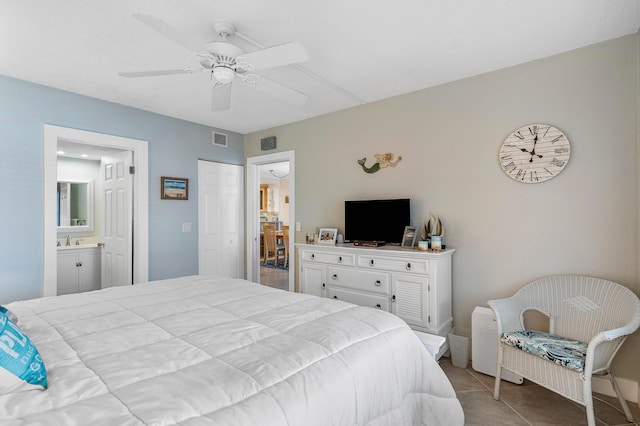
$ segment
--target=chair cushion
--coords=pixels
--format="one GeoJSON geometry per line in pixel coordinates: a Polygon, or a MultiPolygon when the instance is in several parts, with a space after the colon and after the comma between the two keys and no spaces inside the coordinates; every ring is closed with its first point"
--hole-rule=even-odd
{"type": "Polygon", "coordinates": [[[578,372],[582,372],[584,368],[587,349],[587,343],[539,331],[526,330],[504,333],[501,339],[504,343],[532,354],[543,358],[578,372]]]}

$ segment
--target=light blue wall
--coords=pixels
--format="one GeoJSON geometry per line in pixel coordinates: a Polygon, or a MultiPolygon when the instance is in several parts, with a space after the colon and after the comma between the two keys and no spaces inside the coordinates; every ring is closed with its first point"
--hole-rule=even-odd
{"type": "Polygon", "coordinates": [[[50,124],[149,141],[149,280],[155,280],[198,273],[197,180],[197,160],[201,159],[233,164],[244,164],[243,135],[221,129],[214,129],[228,134],[229,148],[214,147],[210,142],[213,128],[3,76],[0,76],[0,225],[0,303],[39,297],[42,293],[43,277],[43,124],[50,124]],[[160,200],[160,176],[189,178],[189,201],[160,200]],[[181,233],[181,222],[192,222],[192,233],[181,233]]]}

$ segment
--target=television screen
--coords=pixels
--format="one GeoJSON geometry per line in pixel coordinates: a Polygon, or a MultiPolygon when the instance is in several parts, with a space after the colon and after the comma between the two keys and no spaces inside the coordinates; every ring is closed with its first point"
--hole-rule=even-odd
{"type": "Polygon", "coordinates": [[[410,210],[410,199],[386,199],[384,200],[367,200],[345,201],[345,240],[350,242],[363,241],[378,241],[388,243],[401,243],[405,226],[411,225],[410,210]]]}

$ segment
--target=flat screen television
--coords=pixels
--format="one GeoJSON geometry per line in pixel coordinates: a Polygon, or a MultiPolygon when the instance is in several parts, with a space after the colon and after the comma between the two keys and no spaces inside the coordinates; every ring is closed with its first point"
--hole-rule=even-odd
{"type": "Polygon", "coordinates": [[[375,241],[388,243],[401,243],[405,226],[411,225],[410,210],[410,199],[382,199],[380,200],[363,200],[345,201],[345,240],[349,242],[368,241],[375,241]]]}

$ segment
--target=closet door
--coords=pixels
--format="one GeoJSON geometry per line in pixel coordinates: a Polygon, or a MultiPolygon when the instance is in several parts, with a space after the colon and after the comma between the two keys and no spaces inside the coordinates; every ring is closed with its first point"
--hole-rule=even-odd
{"type": "Polygon", "coordinates": [[[244,278],[244,211],[243,166],[232,165],[199,160],[198,165],[198,230],[199,252],[199,273],[218,275],[235,278],[244,278]]]}

